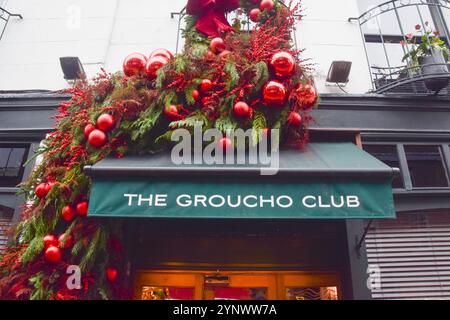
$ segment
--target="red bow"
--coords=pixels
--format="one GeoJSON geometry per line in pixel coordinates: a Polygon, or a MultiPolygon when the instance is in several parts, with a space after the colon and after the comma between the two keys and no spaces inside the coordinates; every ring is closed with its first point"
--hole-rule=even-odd
{"type": "Polygon", "coordinates": [[[225,14],[227,12],[233,11],[239,7],[239,0],[189,0],[186,9],[187,14],[193,15],[198,17],[196,24],[196,29],[200,32],[211,37],[218,37],[222,33],[232,31],[233,29],[226,19],[225,14]]]}

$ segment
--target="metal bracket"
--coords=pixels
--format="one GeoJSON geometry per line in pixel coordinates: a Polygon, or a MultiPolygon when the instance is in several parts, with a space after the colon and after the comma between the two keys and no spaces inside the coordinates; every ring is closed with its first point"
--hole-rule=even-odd
{"type": "Polygon", "coordinates": [[[356,239],[356,244],[355,249],[357,253],[358,257],[360,257],[360,251],[363,243],[365,239],[373,221],[373,219],[370,219],[367,225],[364,229],[364,231],[360,239],[359,240],[357,236],[356,239]]]}
{"type": "Polygon", "coordinates": [[[10,18],[13,17],[18,17],[19,19],[23,19],[23,16],[20,14],[14,14],[0,7],[0,19],[6,22],[0,34],[0,40],[2,39],[4,32],[8,24],[10,18]],[[5,18],[5,13],[8,16],[6,17],[5,18]]]}

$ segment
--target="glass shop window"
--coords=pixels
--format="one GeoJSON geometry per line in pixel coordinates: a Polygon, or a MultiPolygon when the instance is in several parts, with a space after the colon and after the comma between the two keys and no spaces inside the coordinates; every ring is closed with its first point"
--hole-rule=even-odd
{"type": "Polygon", "coordinates": [[[28,150],[28,146],[22,146],[12,145],[0,144],[0,187],[15,187],[22,181],[23,171],[24,170],[23,165],[27,158],[28,150]]]}
{"type": "MultiPolygon", "coordinates": [[[[394,168],[400,168],[400,163],[398,155],[396,145],[363,145],[363,149],[367,152],[387,165],[394,168]]],[[[393,178],[392,187],[394,188],[404,188],[403,180],[401,176],[397,176],[393,178]]]]}
{"type": "Polygon", "coordinates": [[[409,170],[412,182],[412,186],[415,188],[438,187],[449,187],[448,173],[446,171],[441,147],[434,145],[405,145],[404,147],[409,170]]]}

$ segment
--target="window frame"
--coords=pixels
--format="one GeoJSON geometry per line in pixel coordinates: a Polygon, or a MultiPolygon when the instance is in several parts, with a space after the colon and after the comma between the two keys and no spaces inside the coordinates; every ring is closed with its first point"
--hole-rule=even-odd
{"type": "MultiPolygon", "coordinates": [[[[26,171],[26,169],[24,165],[26,163],[30,156],[30,152],[32,152],[32,143],[20,142],[4,141],[0,140],[0,148],[24,148],[25,150],[24,155],[21,166],[19,175],[17,178],[19,182],[19,183],[23,182],[25,177],[26,171]]],[[[1,187],[0,185],[0,194],[3,193],[7,193],[16,192],[20,189],[16,186],[12,187],[12,186],[1,187]]]]}
{"type": "Polygon", "coordinates": [[[394,193],[397,192],[426,192],[441,191],[450,192],[450,142],[434,141],[428,141],[424,142],[416,141],[363,141],[362,145],[383,145],[396,146],[398,155],[401,174],[401,178],[403,181],[404,188],[393,188],[394,193]],[[413,186],[408,164],[404,147],[405,145],[426,146],[438,146],[442,153],[442,163],[446,174],[446,178],[449,185],[448,187],[415,187],[413,186]]]}

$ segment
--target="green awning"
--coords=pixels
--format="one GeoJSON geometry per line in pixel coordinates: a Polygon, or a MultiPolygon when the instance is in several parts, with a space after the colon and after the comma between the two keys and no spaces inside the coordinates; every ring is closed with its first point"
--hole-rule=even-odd
{"type": "Polygon", "coordinates": [[[261,167],[253,165],[173,165],[169,154],[162,154],[146,156],[132,156],[119,159],[107,158],[92,166],[85,167],[85,172],[93,177],[93,187],[90,195],[89,216],[105,217],[224,218],[315,218],[319,219],[350,218],[395,218],[395,212],[391,184],[393,176],[398,173],[398,169],[389,167],[351,143],[310,143],[304,151],[288,150],[279,152],[279,172],[274,175],[261,175],[261,167]]]}

